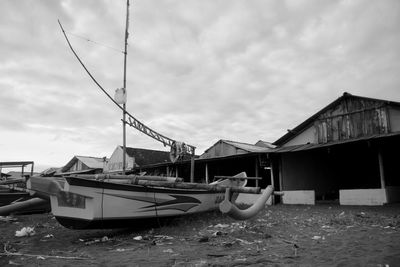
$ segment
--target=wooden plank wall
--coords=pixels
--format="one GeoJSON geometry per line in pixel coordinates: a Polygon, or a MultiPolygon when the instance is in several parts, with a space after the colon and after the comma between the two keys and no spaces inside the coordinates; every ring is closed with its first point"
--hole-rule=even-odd
{"type": "Polygon", "coordinates": [[[377,134],[387,133],[391,130],[389,128],[387,106],[382,103],[368,100],[352,99],[347,99],[339,105],[324,113],[315,121],[314,125],[316,132],[318,143],[325,143],[333,141],[350,139],[377,134]]]}

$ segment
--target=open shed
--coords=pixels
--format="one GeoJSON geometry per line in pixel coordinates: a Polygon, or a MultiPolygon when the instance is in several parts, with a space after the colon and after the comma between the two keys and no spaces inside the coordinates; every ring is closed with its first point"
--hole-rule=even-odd
{"type": "Polygon", "coordinates": [[[396,158],[394,157],[400,148],[400,103],[351,95],[345,92],[343,95],[273,143],[279,147],[273,151],[279,170],[279,181],[281,190],[285,191],[283,203],[306,204],[312,204],[316,201],[338,201],[343,205],[379,205],[400,201],[400,172],[396,165],[396,158]]]}

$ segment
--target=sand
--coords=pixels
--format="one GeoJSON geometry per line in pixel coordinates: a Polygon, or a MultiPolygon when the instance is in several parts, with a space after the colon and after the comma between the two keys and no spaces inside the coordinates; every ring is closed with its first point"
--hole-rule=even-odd
{"type": "Polygon", "coordinates": [[[236,221],[217,212],[213,212],[176,219],[161,227],[151,228],[144,226],[140,229],[96,230],[73,230],[67,229],[58,224],[51,214],[20,215],[9,218],[2,217],[0,221],[0,266],[179,266],[400,266],[400,205],[394,205],[378,207],[352,207],[325,204],[313,206],[283,205],[268,207],[253,219],[245,221],[236,221]],[[15,233],[25,227],[34,228],[34,236],[15,237],[15,233]]]}

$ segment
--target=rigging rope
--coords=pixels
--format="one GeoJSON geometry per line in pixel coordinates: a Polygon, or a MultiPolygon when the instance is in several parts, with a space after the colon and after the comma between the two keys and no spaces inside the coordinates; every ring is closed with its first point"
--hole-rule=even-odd
{"type": "MultiPolygon", "coordinates": [[[[148,127],[138,120],[112,98],[107,92],[99,83],[89,71],[86,67],[73,48],[59,19],[58,22],[65,38],[71,50],[84,69],[90,77],[95,83],[112,102],[129,116],[129,122],[125,121],[124,122],[144,133],[149,136],[161,142],[165,145],[171,146],[171,144],[176,141],[161,134],[160,134],[148,127]]],[[[190,149],[194,152],[195,147],[189,146],[190,149]]]]}
{"type": "Polygon", "coordinates": [[[67,33],[68,33],[68,34],[73,36],[95,44],[101,46],[111,49],[124,54],[124,51],[121,50],[117,48],[115,48],[111,46],[98,42],[92,40],[86,37],[81,36],[68,31],[64,31],[67,33]]]}

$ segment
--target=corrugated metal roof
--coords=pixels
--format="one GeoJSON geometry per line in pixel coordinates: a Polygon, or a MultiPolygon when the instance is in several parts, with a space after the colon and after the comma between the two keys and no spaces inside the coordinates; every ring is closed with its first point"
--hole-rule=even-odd
{"type": "Polygon", "coordinates": [[[269,142],[264,141],[260,140],[254,145],[263,147],[268,148],[275,148],[276,146],[269,142]]]}
{"type": "Polygon", "coordinates": [[[263,147],[250,144],[237,142],[233,141],[225,140],[221,140],[224,142],[228,144],[238,148],[244,150],[248,152],[267,152],[271,149],[269,148],[263,147]]]}
{"type": "Polygon", "coordinates": [[[32,161],[14,161],[12,162],[0,162],[0,167],[9,167],[7,168],[14,167],[23,167],[27,165],[34,164],[34,162],[32,161]]]}
{"type": "Polygon", "coordinates": [[[95,169],[102,169],[104,165],[104,159],[102,158],[90,157],[80,156],[76,156],[77,159],[84,163],[87,167],[95,169]]]}
{"type": "Polygon", "coordinates": [[[400,136],[400,132],[394,132],[396,133],[378,134],[351,139],[349,139],[337,141],[327,143],[319,144],[308,144],[289,146],[285,147],[281,147],[270,150],[270,152],[275,153],[282,153],[295,152],[326,147],[343,144],[369,140],[382,138],[394,136],[400,136]]]}
{"type": "Polygon", "coordinates": [[[85,156],[74,156],[65,166],[61,168],[61,172],[64,172],[70,169],[75,163],[75,162],[79,160],[89,168],[92,169],[103,169],[104,163],[104,158],[91,157],[85,156]]]}

